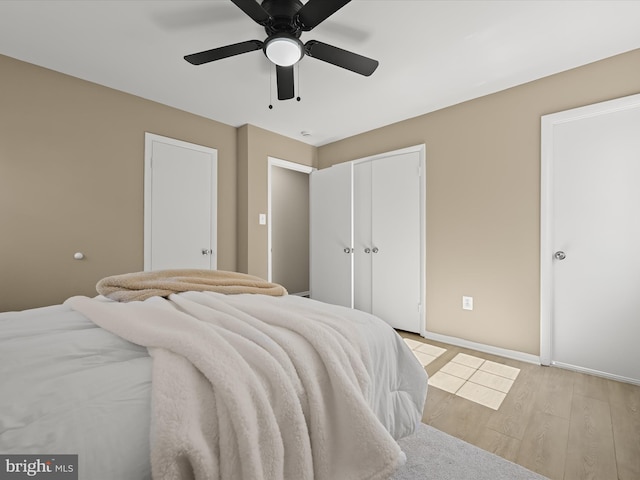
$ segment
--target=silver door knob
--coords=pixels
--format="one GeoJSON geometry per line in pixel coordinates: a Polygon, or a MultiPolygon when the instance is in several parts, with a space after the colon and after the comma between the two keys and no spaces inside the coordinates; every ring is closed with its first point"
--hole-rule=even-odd
{"type": "Polygon", "coordinates": [[[209,255],[213,253],[212,250],[208,249],[202,249],[202,255],[207,256],[205,255],[209,255]]]}
{"type": "Polygon", "coordinates": [[[566,256],[565,252],[561,251],[556,251],[554,255],[554,258],[558,260],[563,260],[567,257],[566,256]]]}
{"type": "Polygon", "coordinates": [[[372,250],[372,252],[375,253],[373,254],[378,253],[379,249],[376,247],[375,246],[372,250]]]}
{"type": "Polygon", "coordinates": [[[367,247],[367,248],[364,249],[364,253],[369,254],[371,251],[371,249],[367,247]]]}
{"type": "Polygon", "coordinates": [[[348,254],[352,252],[352,249],[348,247],[346,247],[343,249],[344,253],[347,253],[348,254]]]}

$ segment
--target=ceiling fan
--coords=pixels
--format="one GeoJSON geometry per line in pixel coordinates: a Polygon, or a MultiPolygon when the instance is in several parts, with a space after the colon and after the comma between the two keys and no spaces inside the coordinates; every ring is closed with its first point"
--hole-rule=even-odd
{"type": "Polygon", "coordinates": [[[303,44],[299,39],[302,33],[311,30],[352,0],[309,0],[305,5],[299,0],[263,0],[260,5],[256,0],[230,0],[256,22],[264,27],[267,35],[266,41],[250,40],[188,55],[183,58],[193,65],[199,65],[244,53],[262,49],[269,60],[276,65],[276,72],[278,99],[283,100],[294,98],[294,65],[306,55],[365,76],[372,75],[380,62],[316,40],[310,40],[303,44]]]}

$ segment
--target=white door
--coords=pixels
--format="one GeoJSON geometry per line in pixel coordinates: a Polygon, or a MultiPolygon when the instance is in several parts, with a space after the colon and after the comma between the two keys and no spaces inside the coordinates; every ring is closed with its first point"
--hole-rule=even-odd
{"type": "Polygon", "coordinates": [[[352,239],[352,163],[342,163],[310,174],[310,297],[325,302],[349,307],[353,306],[352,274],[353,270],[352,239]]]}
{"type": "Polygon", "coordinates": [[[413,152],[372,161],[372,275],[372,312],[389,323],[394,328],[411,332],[420,332],[421,304],[421,224],[420,183],[419,152],[413,152]]]}
{"type": "Polygon", "coordinates": [[[543,194],[542,281],[541,358],[554,364],[640,384],[640,236],[640,95],[629,97],[543,117],[543,194]]]}
{"type": "Polygon", "coordinates": [[[372,182],[372,161],[362,161],[354,164],[354,193],[353,197],[354,209],[353,223],[354,235],[354,251],[353,255],[354,265],[354,308],[371,313],[373,312],[372,297],[372,223],[373,219],[372,204],[373,187],[372,182]]]}
{"type": "Polygon", "coordinates": [[[420,152],[412,152],[356,163],[354,173],[354,307],[373,313],[397,329],[413,332],[420,332],[421,320],[421,227],[422,223],[421,214],[420,152]]]}
{"type": "Polygon", "coordinates": [[[216,238],[217,172],[217,151],[212,149],[146,133],[145,190],[145,270],[156,270],[186,268],[203,269],[215,269],[217,265],[216,238]]]}

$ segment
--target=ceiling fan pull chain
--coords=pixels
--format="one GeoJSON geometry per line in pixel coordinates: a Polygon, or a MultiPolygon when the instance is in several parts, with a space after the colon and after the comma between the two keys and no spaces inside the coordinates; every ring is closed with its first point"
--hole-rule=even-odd
{"type": "Polygon", "coordinates": [[[298,93],[298,97],[297,95],[296,99],[299,103],[301,101],[300,90],[300,64],[299,62],[295,65],[296,75],[296,90],[298,93]]]}
{"type": "Polygon", "coordinates": [[[273,87],[273,83],[274,67],[272,63],[269,68],[270,69],[269,76],[269,104],[268,109],[273,109],[272,97],[273,87]]]}

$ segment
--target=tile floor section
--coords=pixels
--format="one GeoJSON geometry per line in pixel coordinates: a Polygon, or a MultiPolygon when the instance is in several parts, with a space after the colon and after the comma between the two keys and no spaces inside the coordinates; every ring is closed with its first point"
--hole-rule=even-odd
{"type": "Polygon", "coordinates": [[[520,369],[469,355],[460,353],[429,378],[429,385],[444,390],[493,409],[498,410],[518,375],[520,369]]]}
{"type": "MultiPolygon", "coordinates": [[[[429,385],[459,396],[493,409],[498,410],[518,375],[520,369],[469,355],[460,353],[429,378],[429,385]]],[[[404,339],[422,365],[426,366],[447,350],[446,349],[409,339],[404,339]]]]}
{"type": "Polygon", "coordinates": [[[406,344],[410,347],[416,357],[423,366],[426,366],[446,351],[446,349],[435,346],[414,340],[406,338],[404,340],[406,344]]]}

